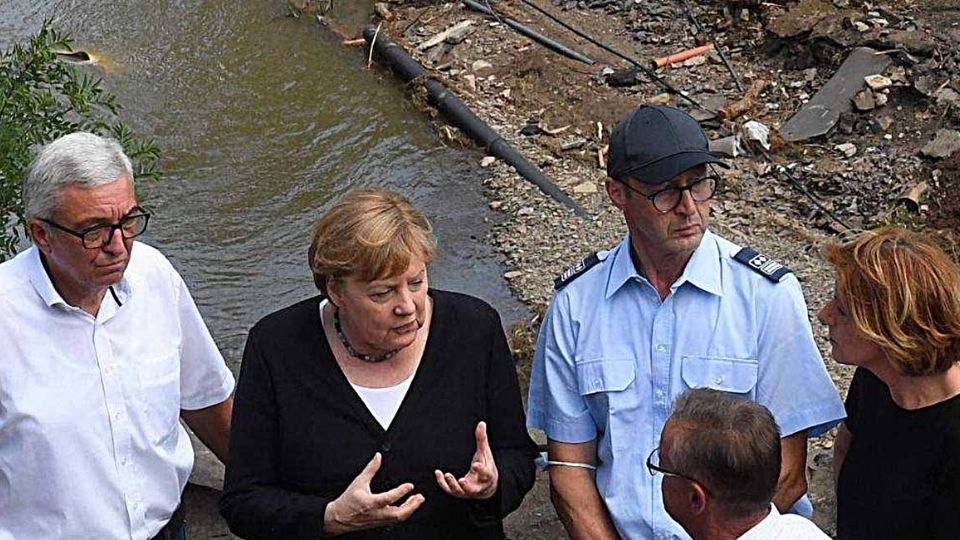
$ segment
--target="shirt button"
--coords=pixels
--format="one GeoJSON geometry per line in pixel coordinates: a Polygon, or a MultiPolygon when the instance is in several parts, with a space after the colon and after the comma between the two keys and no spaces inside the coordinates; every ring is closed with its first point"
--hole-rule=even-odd
{"type": "Polygon", "coordinates": [[[122,413],[118,411],[119,412],[114,413],[114,418],[118,420],[122,417],[122,413]]]}
{"type": "Polygon", "coordinates": [[[666,350],[666,346],[662,344],[657,344],[656,347],[656,351],[659,352],[665,352],[666,350]]]}
{"type": "Polygon", "coordinates": [[[392,447],[390,443],[388,442],[384,442],[381,446],[381,452],[383,453],[389,453],[392,447]]]}
{"type": "Polygon", "coordinates": [[[724,382],[724,378],[721,374],[714,379],[715,384],[719,385],[723,383],[724,382]]]}
{"type": "Polygon", "coordinates": [[[662,390],[657,390],[655,393],[657,399],[663,399],[665,396],[665,392],[662,390]]]}
{"type": "Polygon", "coordinates": [[[125,457],[121,459],[121,465],[125,467],[128,465],[128,459],[125,457]]]}
{"type": "Polygon", "coordinates": [[[594,386],[596,387],[600,387],[601,385],[601,380],[599,379],[595,379],[593,382],[594,386]]]}

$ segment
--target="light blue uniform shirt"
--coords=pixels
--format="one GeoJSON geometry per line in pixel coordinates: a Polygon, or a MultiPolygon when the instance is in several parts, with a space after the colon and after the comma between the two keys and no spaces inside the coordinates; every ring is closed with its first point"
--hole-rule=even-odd
{"type": "MultiPolygon", "coordinates": [[[[601,261],[557,292],[542,325],[534,359],[528,406],[528,426],[544,430],[551,440],[569,443],[597,441],[597,487],[623,539],[689,538],[664,510],[660,487],[661,475],[650,476],[644,460],[659,443],[660,432],[669,415],[673,399],[689,387],[708,387],[741,394],[770,408],[784,437],[807,428],[809,437],[819,435],[844,418],[845,410],[813,339],[805,302],[797,279],[790,273],[777,284],[733,258],[740,247],[707,231],[669,295],[662,301],[653,286],[637,272],[630,255],[629,237],[609,252],[599,254],[601,261]]],[[[804,496],[794,510],[809,515],[813,509],[804,496]]]]}

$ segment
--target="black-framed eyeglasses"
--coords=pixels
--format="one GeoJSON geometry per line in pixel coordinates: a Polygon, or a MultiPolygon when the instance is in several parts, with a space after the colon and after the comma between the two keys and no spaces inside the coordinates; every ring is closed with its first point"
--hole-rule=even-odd
{"type": "Polygon", "coordinates": [[[682,202],[684,191],[689,191],[694,202],[704,202],[711,199],[720,183],[720,177],[711,166],[708,173],[703,176],[695,178],[684,187],[671,186],[657,191],[651,194],[647,194],[630,185],[625,178],[619,180],[624,186],[649,200],[660,213],[667,213],[675,209],[682,202]]]}
{"type": "Polygon", "coordinates": [[[693,477],[666,469],[662,468],[659,464],[660,460],[659,451],[659,447],[655,447],[649,455],[646,461],[646,466],[650,475],[654,476],[659,473],[665,476],[671,476],[683,479],[700,485],[703,489],[709,493],[709,491],[703,483],[693,477]]]}
{"type": "Polygon", "coordinates": [[[146,229],[151,214],[139,207],[135,207],[130,214],[120,219],[117,223],[111,224],[98,225],[78,231],[73,230],[48,219],[39,219],[45,223],[61,231],[80,238],[85,249],[99,249],[109,244],[115,231],[119,230],[124,239],[131,239],[142,234],[146,229]]]}

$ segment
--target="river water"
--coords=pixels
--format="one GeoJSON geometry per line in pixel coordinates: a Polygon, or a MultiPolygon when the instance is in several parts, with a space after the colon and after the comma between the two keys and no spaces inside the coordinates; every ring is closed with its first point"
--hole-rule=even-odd
{"type": "MultiPolygon", "coordinates": [[[[258,318],[315,293],[306,259],[310,227],[332,199],[356,186],[382,186],[403,192],[432,219],[441,251],[430,269],[431,286],[465,292],[482,297],[499,309],[506,322],[521,317],[525,309],[509,295],[495,253],[484,241],[494,217],[482,197],[479,152],[445,148],[387,71],[366,69],[366,49],[341,47],[340,38],[314,21],[292,19],[282,0],[60,0],[0,0],[0,45],[2,49],[34,32],[45,18],[57,16],[57,27],[75,38],[75,48],[92,52],[99,64],[82,68],[99,77],[124,106],[121,116],[136,132],[154,138],[163,151],[164,180],[138,187],[155,214],[145,239],[166,253],[182,273],[230,366],[236,369],[248,329],[258,318]]],[[[355,29],[360,27],[372,1],[334,2],[334,17],[355,29]]]]}

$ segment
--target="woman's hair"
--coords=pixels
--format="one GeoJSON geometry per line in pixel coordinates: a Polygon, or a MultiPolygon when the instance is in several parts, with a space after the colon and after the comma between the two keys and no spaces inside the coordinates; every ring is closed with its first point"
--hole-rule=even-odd
{"type": "Polygon", "coordinates": [[[960,359],[960,269],[932,240],[922,235],[899,228],[884,228],[865,232],[847,243],[828,245],[826,252],[827,259],[834,265],[837,275],[837,291],[856,330],[884,350],[900,373],[910,376],[928,375],[944,372],[960,359]]]}
{"type": "Polygon", "coordinates": [[[414,259],[421,258],[429,264],[436,252],[436,244],[429,221],[402,196],[394,192],[378,189],[358,189],[348,193],[323,215],[315,225],[308,257],[316,286],[326,296],[326,279],[352,276],[362,281],[381,279],[403,273],[414,259]]]}

